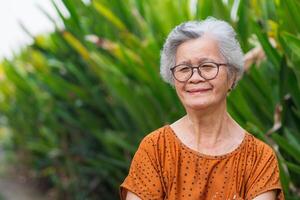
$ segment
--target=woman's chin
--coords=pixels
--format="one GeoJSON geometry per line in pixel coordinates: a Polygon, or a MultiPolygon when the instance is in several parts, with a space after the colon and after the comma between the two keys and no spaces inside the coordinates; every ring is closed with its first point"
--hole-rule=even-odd
{"type": "Polygon", "coordinates": [[[202,110],[207,108],[211,106],[212,104],[209,102],[202,102],[196,101],[198,102],[187,102],[185,103],[185,107],[190,108],[188,109],[198,110],[202,110]]]}

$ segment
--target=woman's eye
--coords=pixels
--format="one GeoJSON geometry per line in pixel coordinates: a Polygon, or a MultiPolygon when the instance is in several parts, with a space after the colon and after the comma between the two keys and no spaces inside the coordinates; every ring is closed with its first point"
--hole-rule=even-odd
{"type": "Polygon", "coordinates": [[[214,68],[211,66],[202,66],[202,69],[206,71],[212,70],[214,68]]]}
{"type": "Polygon", "coordinates": [[[181,72],[188,72],[190,68],[188,67],[183,67],[178,70],[181,72]]]}
{"type": "Polygon", "coordinates": [[[183,67],[185,68],[181,68],[180,71],[185,72],[183,71],[188,71],[190,69],[187,67],[183,67]]]}
{"type": "Polygon", "coordinates": [[[207,71],[214,70],[216,67],[212,65],[202,65],[201,68],[202,70],[207,71]]]}

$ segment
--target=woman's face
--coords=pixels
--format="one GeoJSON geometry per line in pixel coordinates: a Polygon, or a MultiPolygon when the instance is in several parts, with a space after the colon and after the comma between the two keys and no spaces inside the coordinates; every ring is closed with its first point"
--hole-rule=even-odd
{"type": "MultiPolygon", "coordinates": [[[[218,75],[214,79],[210,80],[206,80],[199,75],[196,69],[190,79],[184,82],[180,82],[174,79],[174,83],[176,91],[179,97],[185,108],[197,110],[210,107],[221,103],[226,100],[227,93],[233,84],[234,78],[230,78],[227,73],[228,69],[228,65],[220,65],[218,75]]],[[[209,36],[205,35],[200,38],[189,40],[183,43],[177,48],[176,57],[176,65],[186,63],[193,66],[197,66],[200,64],[211,61],[217,63],[226,63],[225,59],[220,53],[217,41],[209,36]]]]}

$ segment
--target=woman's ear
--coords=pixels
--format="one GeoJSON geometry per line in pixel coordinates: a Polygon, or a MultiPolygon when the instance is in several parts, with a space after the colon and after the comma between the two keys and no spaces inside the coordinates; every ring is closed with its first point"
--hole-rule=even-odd
{"type": "Polygon", "coordinates": [[[230,88],[228,90],[229,93],[235,86],[236,82],[236,73],[234,73],[230,76],[232,76],[230,82],[230,88]]]}

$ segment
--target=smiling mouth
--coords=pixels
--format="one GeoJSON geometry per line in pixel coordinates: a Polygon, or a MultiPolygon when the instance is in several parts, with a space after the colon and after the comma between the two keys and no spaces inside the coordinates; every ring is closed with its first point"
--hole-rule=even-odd
{"type": "Polygon", "coordinates": [[[211,88],[206,88],[208,89],[199,89],[187,90],[188,93],[193,93],[191,94],[198,93],[203,93],[211,90],[211,88]]]}

